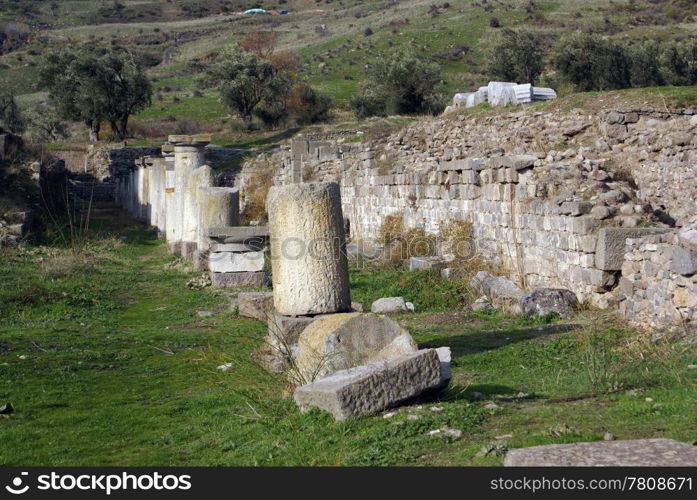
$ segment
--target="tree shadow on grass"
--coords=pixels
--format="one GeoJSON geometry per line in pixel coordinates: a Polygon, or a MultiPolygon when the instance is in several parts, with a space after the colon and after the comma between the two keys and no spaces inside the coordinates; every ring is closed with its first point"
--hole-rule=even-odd
{"type": "Polygon", "coordinates": [[[453,358],[465,355],[485,352],[519,342],[546,337],[555,334],[575,330],[579,325],[569,324],[552,324],[533,327],[510,328],[500,330],[480,331],[464,334],[438,337],[419,344],[419,348],[450,347],[453,358]]]}

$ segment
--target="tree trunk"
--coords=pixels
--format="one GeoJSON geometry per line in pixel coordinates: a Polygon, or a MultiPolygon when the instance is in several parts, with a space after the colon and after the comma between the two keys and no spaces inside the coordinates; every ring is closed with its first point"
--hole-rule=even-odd
{"type": "Polygon", "coordinates": [[[100,122],[96,121],[88,120],[86,123],[89,133],[89,142],[99,142],[99,134],[101,126],[100,122]]]}
{"type": "Polygon", "coordinates": [[[125,116],[121,118],[120,133],[120,139],[124,141],[127,137],[128,131],[128,125],[129,115],[125,115],[125,116]]]}

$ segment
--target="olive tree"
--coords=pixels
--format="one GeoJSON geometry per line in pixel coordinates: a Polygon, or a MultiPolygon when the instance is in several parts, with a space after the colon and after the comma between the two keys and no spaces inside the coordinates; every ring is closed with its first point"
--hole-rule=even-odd
{"type": "Polygon", "coordinates": [[[127,135],[128,120],[132,114],[148,106],[151,102],[152,88],[150,83],[133,54],[122,48],[97,49],[85,46],[73,50],[69,49],[53,52],[46,57],[40,71],[40,82],[49,91],[49,100],[63,119],[83,122],[88,129],[91,142],[98,141],[102,122],[110,122],[113,133],[117,139],[124,139],[127,135]]]}
{"type": "Polygon", "coordinates": [[[499,33],[491,47],[488,59],[488,71],[492,77],[506,81],[534,84],[544,70],[545,66],[540,40],[538,36],[528,31],[505,29],[499,33]]]}

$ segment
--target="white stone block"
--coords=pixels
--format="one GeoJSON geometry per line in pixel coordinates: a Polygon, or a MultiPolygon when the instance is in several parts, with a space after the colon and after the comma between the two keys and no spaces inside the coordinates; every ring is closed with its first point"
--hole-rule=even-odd
{"type": "Polygon", "coordinates": [[[211,253],[209,257],[209,271],[222,273],[235,272],[258,272],[264,270],[264,251],[257,252],[247,252],[243,253],[229,252],[221,252],[211,253]]]}

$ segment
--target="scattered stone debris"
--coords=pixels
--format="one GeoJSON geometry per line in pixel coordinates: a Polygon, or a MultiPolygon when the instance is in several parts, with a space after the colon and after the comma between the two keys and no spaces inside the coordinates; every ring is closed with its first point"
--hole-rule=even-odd
{"type": "Polygon", "coordinates": [[[458,439],[462,436],[463,432],[460,430],[446,425],[438,429],[435,429],[428,432],[427,433],[428,436],[437,436],[442,435],[456,439],[458,439]]]}
{"type": "Polygon", "coordinates": [[[476,455],[477,457],[498,456],[504,456],[508,452],[509,448],[507,441],[503,440],[498,440],[484,445],[476,455]]]}
{"type": "Polygon", "coordinates": [[[206,272],[200,276],[192,278],[186,283],[186,287],[192,290],[200,290],[205,288],[211,286],[211,282],[210,278],[206,272]]]}
{"type": "Polygon", "coordinates": [[[0,407],[0,415],[8,415],[14,413],[14,408],[12,404],[13,403],[8,402],[1,406],[0,407]]]}
{"type": "Polygon", "coordinates": [[[217,370],[223,372],[227,372],[234,368],[236,366],[235,363],[231,362],[227,363],[226,363],[217,367],[217,370]]]}
{"type": "Polygon", "coordinates": [[[492,309],[493,305],[487,296],[482,296],[477,299],[471,304],[470,309],[475,312],[480,312],[492,309]]]}
{"type": "Polygon", "coordinates": [[[215,315],[215,312],[213,311],[197,311],[197,316],[203,318],[211,317],[215,315]]]}
{"type": "Polygon", "coordinates": [[[609,432],[606,432],[603,437],[603,440],[606,441],[614,441],[615,439],[615,435],[609,432]]]}
{"type": "Polygon", "coordinates": [[[568,435],[573,435],[578,434],[578,430],[574,428],[565,423],[561,424],[558,424],[554,426],[547,430],[546,434],[553,437],[558,437],[568,435]]]}

